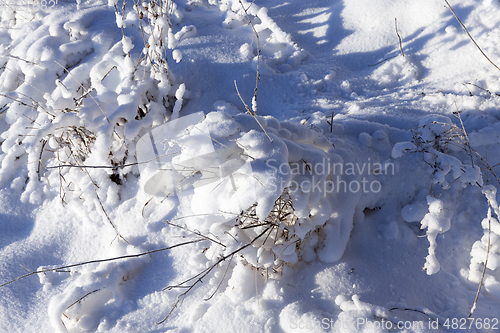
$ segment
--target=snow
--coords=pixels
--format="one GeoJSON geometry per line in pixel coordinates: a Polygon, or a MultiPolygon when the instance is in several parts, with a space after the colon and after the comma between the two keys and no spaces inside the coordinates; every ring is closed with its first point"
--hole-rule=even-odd
{"type": "MultiPolygon", "coordinates": [[[[444,1],[316,1],[177,0],[162,2],[63,0],[35,6],[19,0],[11,0],[0,8],[0,285],[0,331],[7,332],[47,330],[57,332],[439,332],[456,331],[451,320],[473,318],[482,322],[467,328],[472,332],[491,332],[500,318],[500,222],[498,166],[500,162],[500,82],[498,70],[480,53],[444,1]]],[[[499,64],[500,2],[467,0],[451,5],[482,50],[494,63],[499,64]]]]}

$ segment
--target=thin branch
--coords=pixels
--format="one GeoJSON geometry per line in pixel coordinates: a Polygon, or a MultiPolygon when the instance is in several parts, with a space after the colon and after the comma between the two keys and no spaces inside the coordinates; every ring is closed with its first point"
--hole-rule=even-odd
{"type": "Polygon", "coordinates": [[[104,214],[110,224],[116,232],[116,236],[117,236],[122,239],[128,244],[131,245],[126,238],[124,238],[118,230],[118,229],[111,219],[107,213],[106,209],[105,209],[99,196],[96,188],[94,188],[97,199],[104,214]]]}
{"type": "Polygon", "coordinates": [[[254,90],[254,94],[252,100],[252,107],[250,108],[244,101],[242,97],[237,88],[236,80],[234,81],[237,92],[240,99],[244,105],[248,113],[253,116],[259,125],[263,130],[271,142],[273,141],[267,132],[261,124],[256,117],[257,113],[257,102],[258,88],[260,80],[260,38],[258,33],[248,13],[248,9],[253,5],[253,1],[246,9],[241,0],[239,2],[255,35],[257,40],[257,59],[256,78],[256,82],[254,90]]]}
{"type": "Polygon", "coordinates": [[[469,83],[466,84],[474,86],[486,92],[490,95],[492,95],[491,91],[490,91],[487,89],[481,87],[475,84],[469,82],[469,83]]]}
{"type": "MultiPolygon", "coordinates": [[[[84,86],[77,80],[71,72],[58,62],[56,60],[55,63],[56,63],[72,76],[75,81],[85,90],[86,90],[84,86]]],[[[89,94],[89,95],[93,100],[99,108],[104,116],[108,123],[110,123],[110,121],[104,111],[101,107],[97,101],[92,95],[93,94],[89,94]]]]}
{"type": "MultiPolygon", "coordinates": [[[[134,166],[137,165],[149,163],[163,157],[179,154],[181,152],[176,152],[174,153],[158,156],[152,159],[146,161],[140,162],[136,162],[127,164],[112,166],[89,165],[83,165],[63,164],[55,166],[49,166],[45,168],[48,169],[58,169],[66,167],[69,167],[85,169],[116,169],[134,166]]],[[[164,170],[166,169],[161,169],[164,170]]]]}
{"type": "Polygon", "coordinates": [[[85,295],[80,298],[76,301],[67,307],[66,310],[67,310],[73,306],[78,303],[82,300],[88,296],[101,290],[102,289],[96,289],[96,290],[89,292],[85,295]]]}
{"type": "Polygon", "coordinates": [[[401,37],[400,36],[398,31],[397,22],[397,18],[395,18],[395,28],[399,41],[399,42],[401,53],[403,56],[404,58],[405,56],[403,50],[401,37]]]}
{"type": "Polygon", "coordinates": [[[481,48],[476,42],[469,32],[465,25],[464,25],[447,0],[444,0],[455,17],[464,29],[469,37],[479,50],[482,54],[496,69],[500,70],[500,68],[485,54],[481,48]]]}
{"type": "Polygon", "coordinates": [[[238,95],[240,99],[244,105],[246,110],[250,113],[264,132],[267,136],[271,142],[273,142],[272,138],[269,135],[265,129],[259,121],[256,115],[248,106],[244,101],[238,89],[237,84],[235,79],[234,81],[235,87],[238,95]]]}
{"type": "Polygon", "coordinates": [[[257,114],[257,95],[258,87],[260,80],[260,73],[259,69],[260,63],[260,40],[259,35],[256,30],[255,27],[252,22],[247,11],[253,4],[254,2],[251,3],[248,8],[245,8],[241,0],[239,0],[239,2],[247,18],[247,19],[253,30],[257,40],[257,54],[256,85],[254,91],[254,96],[252,102],[252,111],[254,111],[250,113],[254,116],[257,114]]]}
{"type": "Polygon", "coordinates": [[[203,241],[206,239],[198,239],[196,240],[188,241],[163,248],[145,252],[139,254],[131,255],[127,255],[110,258],[88,261],[80,263],[67,265],[54,268],[39,270],[28,273],[5,283],[0,284],[0,288],[5,286],[16,281],[27,277],[36,274],[40,274],[69,268],[91,264],[98,263],[106,262],[124,259],[132,258],[136,258],[155,253],[168,250],[174,249],[174,248],[203,241]]]}
{"type": "Polygon", "coordinates": [[[222,247],[226,248],[226,246],[222,243],[219,241],[213,239],[200,233],[198,230],[190,230],[189,228],[185,227],[172,223],[167,220],[167,221],[164,222],[167,224],[176,227],[191,233],[203,238],[217,244],[222,246],[222,247]]]}
{"type": "Polygon", "coordinates": [[[42,68],[45,68],[41,66],[36,63],[26,60],[16,56],[10,55],[5,55],[5,56],[13,58],[18,60],[23,61],[30,64],[36,65],[42,68]]]}
{"type": "Polygon", "coordinates": [[[105,74],[101,80],[101,82],[106,78],[109,73],[110,75],[110,73],[113,69],[117,69],[117,66],[116,65],[114,66],[105,74]]]}
{"type": "Polygon", "coordinates": [[[488,201],[488,242],[486,256],[480,282],[478,288],[475,299],[472,306],[470,312],[469,317],[470,319],[476,307],[478,298],[479,297],[486,271],[489,257],[490,250],[491,232],[491,220],[492,216],[491,211],[491,204],[489,200],[488,201]]]}
{"type": "Polygon", "coordinates": [[[198,284],[216,267],[222,262],[233,256],[237,253],[252,245],[255,241],[261,237],[271,229],[272,230],[273,226],[269,226],[271,227],[266,228],[262,233],[257,236],[251,241],[240,247],[227,255],[223,256],[215,263],[211,266],[202,271],[198,274],[183,282],[177,285],[173,286],[168,286],[163,290],[170,290],[180,288],[186,288],[186,290],[178,296],[171,309],[164,319],[156,323],[159,324],[165,322],[176,308],[181,305],[183,301],[189,292],[198,284]],[[184,287],[184,284],[195,279],[197,280],[190,285],[184,287]]]}
{"type": "Polygon", "coordinates": [[[214,291],[209,297],[204,299],[206,301],[210,300],[216,293],[220,288],[226,276],[232,261],[233,257],[232,255],[229,261],[225,271],[218,285],[214,291]]]}
{"type": "Polygon", "coordinates": [[[381,62],[375,63],[377,64],[367,65],[370,67],[376,66],[383,63],[388,60],[395,58],[397,55],[396,56],[392,56],[380,61],[381,62]]]}

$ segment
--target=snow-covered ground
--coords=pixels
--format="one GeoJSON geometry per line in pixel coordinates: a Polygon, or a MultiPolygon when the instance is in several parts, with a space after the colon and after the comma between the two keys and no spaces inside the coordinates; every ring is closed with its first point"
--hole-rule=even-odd
{"type": "Polygon", "coordinates": [[[500,332],[500,213],[498,197],[500,161],[500,40],[500,4],[499,0],[452,1],[454,14],[445,1],[283,0],[177,0],[136,2],[79,0],[40,1],[2,0],[0,10],[0,128],[1,132],[0,179],[0,331],[5,332],[398,332],[500,332]],[[469,37],[453,13],[470,31],[469,37]]]}

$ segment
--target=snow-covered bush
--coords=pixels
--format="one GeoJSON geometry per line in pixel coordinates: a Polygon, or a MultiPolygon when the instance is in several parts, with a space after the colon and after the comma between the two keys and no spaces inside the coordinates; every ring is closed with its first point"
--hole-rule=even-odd
{"type": "Polygon", "coordinates": [[[378,201],[383,171],[385,165],[378,162],[374,154],[370,163],[369,150],[343,140],[335,147],[325,133],[329,127],[323,114],[318,113],[302,124],[281,122],[270,116],[255,116],[233,112],[234,107],[220,101],[217,106],[221,111],[208,113],[203,119],[193,114],[167,123],[146,133],[139,141],[137,150],[155,152],[140,158],[153,161],[144,165],[140,180],[144,190],[151,197],[147,202],[148,207],[156,207],[176,193],[175,203],[179,202],[180,226],[185,230],[193,230],[195,236],[205,235],[204,260],[198,253],[194,265],[185,281],[166,289],[178,289],[183,291],[175,303],[174,309],[198,283],[207,278],[215,290],[219,289],[226,275],[230,276],[226,293],[235,303],[245,300],[253,294],[243,287],[231,287],[244,276],[251,278],[257,272],[266,278],[278,278],[300,262],[310,262],[316,259],[329,263],[339,260],[345,251],[355,219],[367,207],[373,208],[378,201]],[[151,159],[156,154],[160,159],[151,159]],[[208,275],[214,270],[215,276],[208,275]]]}
{"type": "MultiPolygon", "coordinates": [[[[196,30],[185,26],[178,34],[174,35],[171,22],[180,23],[182,17],[174,2],[145,2],[130,8],[111,0],[107,9],[99,6],[83,8],[72,14],[71,18],[55,16],[43,11],[31,11],[34,16],[27,23],[14,7],[2,7],[2,19],[9,23],[12,45],[8,57],[1,57],[3,65],[0,77],[0,102],[6,110],[2,116],[10,127],[2,133],[2,149],[0,175],[0,184],[5,184],[15,177],[13,184],[23,188],[21,201],[39,204],[54,184],[58,184],[63,202],[82,196],[96,202],[114,202],[120,194],[117,184],[123,184],[129,174],[137,173],[135,154],[135,141],[144,130],[178,116],[187,88],[176,81],[168,66],[167,50],[175,47],[175,41],[196,30]],[[93,24],[96,15],[115,24],[106,26],[93,24]],[[33,30],[28,36],[18,36],[18,31],[26,31],[33,30]]],[[[101,210],[101,206],[87,208],[101,210]]]]}
{"type": "MultiPolygon", "coordinates": [[[[451,226],[450,215],[447,207],[448,203],[443,201],[442,194],[447,191],[459,191],[467,186],[483,186],[483,177],[479,165],[485,162],[478,153],[473,153],[465,129],[454,125],[449,117],[438,115],[429,115],[421,120],[418,127],[412,130],[413,138],[411,142],[401,142],[396,144],[391,155],[395,158],[401,157],[406,152],[421,153],[425,163],[429,165],[431,187],[433,194],[427,196],[426,201],[418,201],[405,206],[402,210],[402,216],[406,222],[420,222],[422,229],[427,229],[427,236],[430,246],[424,269],[430,275],[437,273],[441,267],[436,257],[437,235],[449,230],[451,226]],[[465,152],[470,164],[463,162],[457,157],[453,156],[447,152],[465,152]]],[[[492,168],[487,168],[488,173],[492,168]]],[[[472,249],[472,253],[477,253],[472,249]]]]}
{"type": "MultiPolygon", "coordinates": [[[[246,263],[258,268],[276,268],[285,264],[294,265],[301,258],[310,261],[316,257],[315,250],[319,245],[317,232],[326,224],[332,214],[333,189],[323,187],[331,176],[329,172],[315,172],[314,166],[327,161],[341,161],[340,156],[333,154],[333,146],[322,133],[304,126],[280,122],[270,117],[257,117],[274,141],[270,142],[252,116],[243,114],[232,116],[223,112],[208,113],[205,120],[195,126],[199,131],[202,127],[209,132],[221,160],[221,150],[234,153],[234,160],[244,156],[246,167],[236,168],[216,181],[204,186],[195,186],[190,194],[185,194],[188,188],[178,191],[178,196],[189,195],[182,211],[205,216],[209,213],[220,216],[208,219],[195,218],[185,219],[187,226],[218,237],[225,245],[225,249],[214,243],[206,255],[211,258],[230,253],[242,245],[253,241],[252,245],[240,251],[246,263]],[[323,186],[314,190],[311,186],[315,182],[323,186]]],[[[329,246],[339,248],[319,251],[326,261],[331,256],[340,256],[348,238],[348,233],[340,236],[341,242],[329,246]]],[[[185,145],[172,163],[185,169],[192,159],[192,150],[185,145]]],[[[172,177],[172,173],[167,173],[161,178],[155,178],[157,183],[168,183],[172,177]]],[[[194,136],[187,130],[182,137],[175,139],[180,143],[194,136]]],[[[199,165],[197,174],[207,171],[199,165]]],[[[164,190],[161,195],[169,194],[170,190],[164,190]]],[[[210,172],[219,172],[214,167],[210,172]]],[[[159,151],[160,155],[167,153],[159,151]]]]}

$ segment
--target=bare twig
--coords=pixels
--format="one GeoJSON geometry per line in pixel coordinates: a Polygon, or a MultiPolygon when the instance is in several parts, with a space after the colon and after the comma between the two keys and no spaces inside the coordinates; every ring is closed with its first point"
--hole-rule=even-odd
{"type": "Polygon", "coordinates": [[[491,204],[489,200],[488,201],[488,240],[486,256],[480,282],[478,288],[475,299],[472,306],[470,311],[469,318],[472,316],[477,304],[478,297],[479,297],[485,275],[489,257],[490,250],[491,234],[491,220],[492,216],[491,211],[491,204]]]}
{"type": "Polygon", "coordinates": [[[471,91],[467,86],[465,83],[463,85],[466,87],[469,92],[469,96],[471,96],[472,98],[473,95],[471,91]]]}
{"type": "Polygon", "coordinates": [[[395,58],[397,55],[396,56],[392,56],[380,61],[380,62],[370,65],[367,66],[371,67],[376,66],[383,63],[388,60],[395,58]]]}
{"type": "MultiPolygon", "coordinates": [[[[391,311],[397,310],[402,311],[410,311],[420,313],[428,317],[429,318],[433,319],[434,318],[429,315],[430,314],[418,309],[408,308],[403,308],[395,307],[388,310],[391,311]]],[[[440,322],[439,325],[442,325],[440,322]]]]}
{"type": "Polygon", "coordinates": [[[43,67],[39,65],[36,63],[26,60],[16,56],[10,55],[6,54],[8,55],[5,55],[5,56],[13,58],[18,60],[23,61],[30,64],[36,65],[43,68],[43,67]]]}
{"type": "Polygon", "coordinates": [[[167,247],[145,252],[133,255],[127,255],[110,258],[88,261],[80,263],[67,265],[54,268],[39,270],[28,273],[5,283],[0,284],[0,288],[5,286],[16,281],[27,277],[36,274],[40,274],[74,267],[86,265],[90,264],[99,263],[132,258],[136,258],[155,253],[173,249],[182,246],[199,242],[206,240],[204,239],[199,239],[185,242],[177,244],[167,247]]]}
{"type": "Polygon", "coordinates": [[[479,50],[482,54],[496,69],[500,70],[500,69],[484,52],[471,35],[466,27],[462,22],[458,16],[455,12],[450,4],[447,0],[444,0],[451,11],[457,20],[461,25],[464,29],[469,37],[479,50]]]}
{"type": "Polygon", "coordinates": [[[81,301],[88,296],[101,290],[102,289],[96,289],[96,290],[89,292],[67,307],[66,310],[67,310],[73,306],[81,301]]]}
{"type": "Polygon", "coordinates": [[[254,25],[250,18],[248,13],[247,10],[253,5],[254,1],[250,4],[248,8],[245,8],[241,0],[239,0],[239,2],[247,18],[247,19],[253,30],[257,40],[257,59],[256,80],[256,85],[254,91],[254,95],[252,101],[252,111],[254,111],[250,113],[254,117],[257,113],[257,95],[258,87],[260,80],[260,73],[259,69],[260,61],[260,40],[259,35],[256,30],[254,25]]]}
{"type": "Polygon", "coordinates": [[[251,108],[245,103],[237,87],[236,80],[234,81],[238,96],[244,105],[247,112],[252,115],[259,125],[263,130],[271,142],[273,142],[272,139],[256,117],[257,113],[257,102],[258,88],[260,80],[260,38],[258,33],[248,13],[248,9],[252,6],[254,2],[251,3],[248,8],[245,8],[241,0],[238,0],[247,18],[248,22],[252,28],[256,37],[257,43],[257,59],[256,78],[256,82],[254,90],[254,94],[252,99],[251,108]]]}
{"type": "Polygon", "coordinates": [[[216,293],[220,288],[226,276],[230,266],[233,258],[235,256],[231,256],[231,257],[228,263],[225,271],[218,285],[212,294],[208,297],[203,300],[207,301],[210,300],[216,293]]]}
{"type": "Polygon", "coordinates": [[[474,86],[486,92],[490,95],[492,95],[491,91],[490,91],[487,89],[481,87],[475,84],[469,82],[469,83],[466,84],[474,86]]]}
{"type": "Polygon", "coordinates": [[[179,153],[181,152],[176,152],[174,153],[158,156],[152,159],[146,161],[130,163],[126,164],[113,166],[97,165],[82,165],[64,164],[53,166],[49,166],[45,168],[47,169],[59,169],[67,167],[70,168],[92,169],[116,169],[129,167],[142,164],[146,164],[156,160],[163,157],[180,154],[179,153]]]}
{"type": "Polygon", "coordinates": [[[113,69],[117,69],[116,65],[114,65],[103,77],[101,80],[102,81],[106,78],[109,73],[110,75],[110,73],[113,69]]]}
{"type": "Polygon", "coordinates": [[[397,18],[395,18],[395,28],[399,41],[399,42],[401,53],[403,56],[404,58],[405,56],[403,50],[401,37],[400,36],[398,31],[397,22],[397,18]]]}
{"type": "Polygon", "coordinates": [[[330,126],[330,133],[334,132],[333,131],[333,121],[335,113],[334,109],[333,111],[332,109],[331,118],[329,122],[327,119],[327,124],[331,125],[330,126]]]}
{"type": "Polygon", "coordinates": [[[245,108],[249,114],[253,116],[253,117],[264,132],[267,136],[270,141],[273,142],[272,138],[269,135],[265,129],[259,121],[256,115],[248,106],[244,101],[238,89],[237,84],[235,79],[234,81],[235,87],[238,95],[243,104],[244,104],[245,108]]]}
{"type": "Polygon", "coordinates": [[[189,292],[198,284],[215,268],[221,263],[229,258],[231,258],[237,253],[252,245],[254,242],[271,230],[275,226],[269,226],[261,233],[249,242],[233,251],[227,255],[223,256],[217,260],[214,264],[202,271],[198,274],[176,285],[167,287],[163,290],[168,290],[186,288],[186,290],[178,296],[171,309],[164,319],[156,323],[159,324],[165,322],[176,308],[181,305],[183,301],[189,292]],[[191,285],[185,285],[185,283],[195,280],[191,285]]]}
{"type": "MultiPolygon", "coordinates": [[[[85,90],[85,88],[74,76],[71,72],[58,62],[56,60],[55,63],[56,63],[72,76],[75,81],[85,90]]],[[[107,121],[109,123],[110,121],[107,116],[103,109],[102,109],[100,105],[97,101],[92,95],[93,94],[89,94],[89,95],[93,100],[99,108],[107,121]]]]}
{"type": "Polygon", "coordinates": [[[116,236],[124,240],[127,244],[131,245],[121,234],[118,230],[118,229],[111,219],[107,213],[106,209],[105,209],[99,196],[96,188],[94,188],[97,199],[104,214],[106,218],[110,224],[116,232],[116,236]]]}
{"type": "Polygon", "coordinates": [[[190,230],[189,228],[185,227],[172,223],[168,221],[165,221],[166,224],[179,228],[188,232],[196,235],[197,236],[208,240],[219,245],[220,245],[225,248],[226,246],[222,243],[219,241],[213,239],[200,233],[198,230],[190,230]]]}

